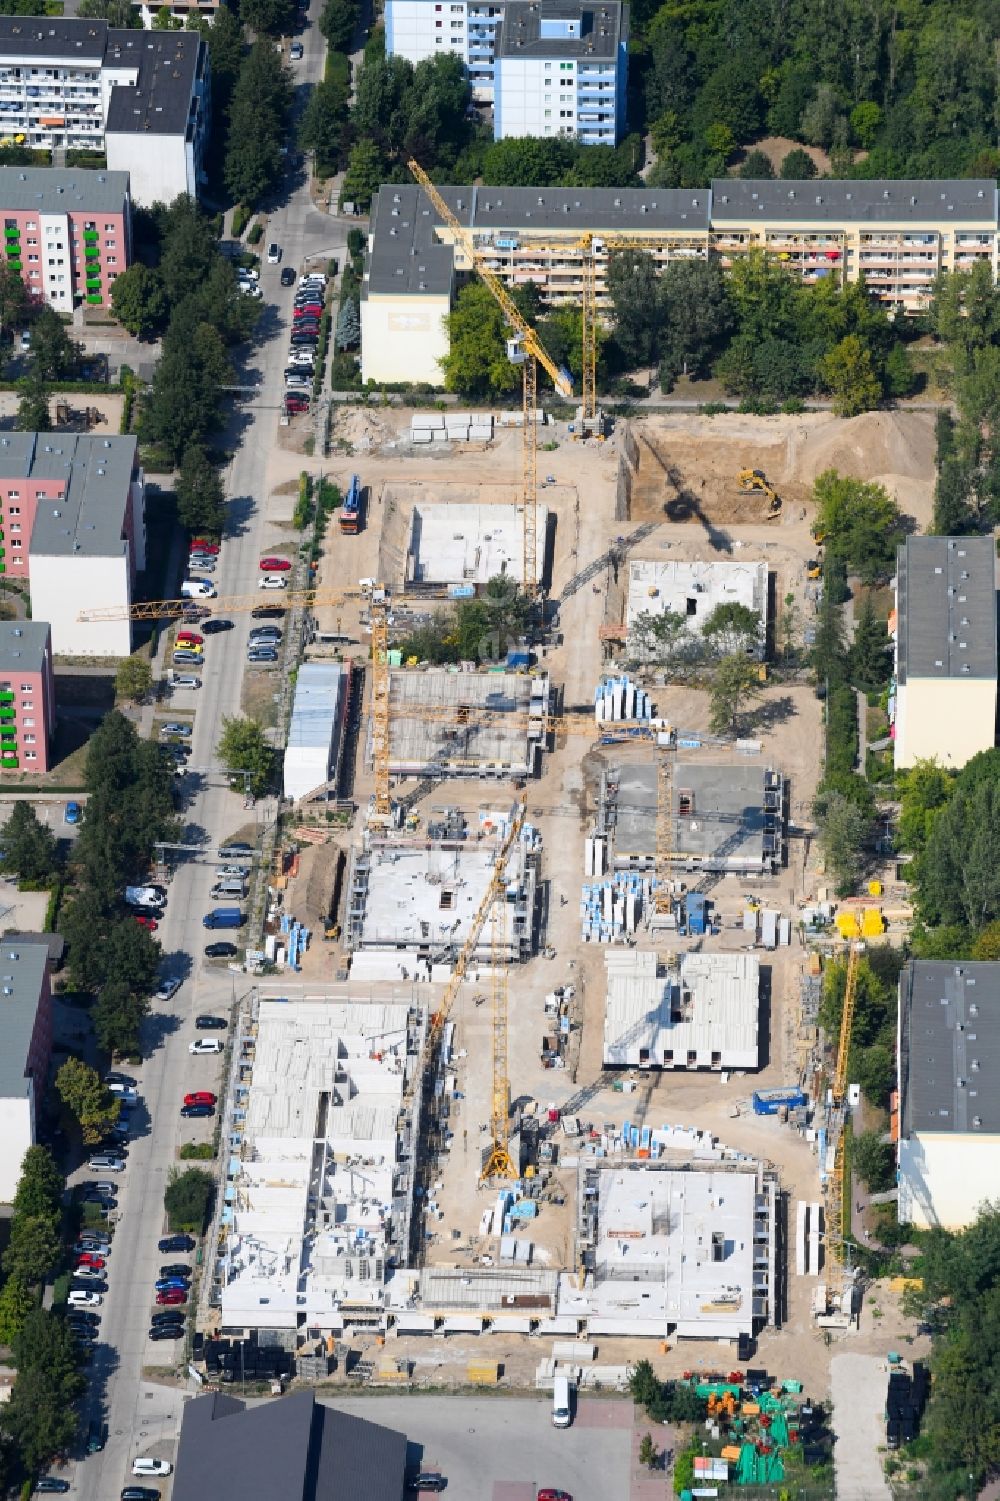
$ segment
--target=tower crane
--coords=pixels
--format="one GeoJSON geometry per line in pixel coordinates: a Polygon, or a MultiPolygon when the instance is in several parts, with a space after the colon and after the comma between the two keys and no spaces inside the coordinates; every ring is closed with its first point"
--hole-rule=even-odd
{"type": "Polygon", "coordinates": [[[523,589],[532,598],[537,591],[537,369],[539,362],[549,375],[560,394],[571,397],[574,385],[568,371],[557,366],[478,247],[470,231],[463,226],[418,162],[410,160],[407,166],[427,195],[439,215],[461,244],[473,268],[498,303],[511,331],[507,344],[507,356],[511,363],[522,367],[522,488],[524,540],[523,589]]]}
{"type": "Polygon", "coordinates": [[[845,1101],[847,1085],[847,1074],[857,993],[858,974],[863,945],[853,942],[849,945],[846,979],[835,1068],[830,1091],[831,1101],[827,1124],[827,1158],[833,1150],[833,1169],[825,1181],[826,1253],[830,1265],[842,1273],[844,1265],[843,1210],[845,1156],[844,1141],[845,1101]]]}

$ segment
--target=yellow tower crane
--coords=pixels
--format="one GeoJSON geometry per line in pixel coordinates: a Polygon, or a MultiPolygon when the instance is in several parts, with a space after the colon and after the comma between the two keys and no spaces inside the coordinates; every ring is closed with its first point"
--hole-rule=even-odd
{"type": "Polygon", "coordinates": [[[558,367],[546,351],[537,334],[520,312],[501,280],[487,263],[487,259],[477,246],[471,233],[458,219],[420,165],[412,159],[407,166],[426,193],[440,217],[461,244],[473,268],[498,303],[511,331],[507,344],[507,353],[511,363],[522,367],[522,490],[524,541],[523,584],[524,592],[533,598],[537,590],[537,367],[540,362],[561,395],[572,396],[572,378],[566,370],[558,367]]]}
{"type": "Polygon", "coordinates": [[[827,1177],[825,1186],[826,1256],[832,1267],[842,1271],[844,1264],[843,1211],[845,1158],[844,1137],[845,1103],[848,1067],[856,1002],[859,966],[863,945],[851,942],[848,953],[847,972],[835,1068],[831,1088],[831,1107],[828,1118],[828,1134],[827,1153],[833,1147],[834,1159],[833,1170],[827,1177]]]}

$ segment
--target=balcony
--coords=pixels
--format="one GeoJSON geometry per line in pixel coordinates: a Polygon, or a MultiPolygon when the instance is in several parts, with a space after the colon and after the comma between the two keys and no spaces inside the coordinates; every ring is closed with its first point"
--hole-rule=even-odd
{"type": "Polygon", "coordinates": [[[10,756],[4,755],[0,757],[0,767],[7,769],[18,769],[19,765],[18,757],[15,755],[10,756]]]}

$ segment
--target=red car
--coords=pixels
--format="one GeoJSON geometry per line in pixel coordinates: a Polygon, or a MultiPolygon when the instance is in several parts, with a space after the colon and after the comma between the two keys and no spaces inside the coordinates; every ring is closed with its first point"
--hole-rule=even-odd
{"type": "Polygon", "coordinates": [[[537,1491],[536,1501],[573,1501],[570,1494],[560,1489],[550,1488],[544,1488],[537,1491]]]}
{"type": "Polygon", "coordinates": [[[86,1252],[79,1255],[76,1260],[76,1267],[88,1267],[94,1270],[101,1270],[105,1268],[107,1264],[105,1259],[93,1253],[86,1252]]]}
{"type": "Polygon", "coordinates": [[[157,1305],[164,1306],[175,1306],[183,1304],[187,1301],[187,1292],[178,1288],[157,1293],[155,1298],[157,1305]]]}
{"type": "Polygon", "coordinates": [[[158,928],[158,921],[142,914],[133,914],[135,921],[149,932],[156,932],[158,928]]]}
{"type": "Polygon", "coordinates": [[[317,319],[321,316],[322,312],[321,306],[316,304],[303,304],[296,307],[293,313],[293,320],[298,321],[304,318],[317,319]]]}
{"type": "Polygon", "coordinates": [[[203,1091],[190,1093],[185,1095],[183,1103],[186,1105],[196,1105],[200,1104],[209,1105],[215,1105],[217,1101],[217,1096],[211,1092],[203,1091]]]}
{"type": "Polygon", "coordinates": [[[285,410],[287,414],[293,414],[307,412],[310,404],[308,398],[301,396],[286,396],[285,401],[285,410]]]}
{"type": "Polygon", "coordinates": [[[189,630],[182,630],[177,633],[176,639],[178,643],[183,642],[194,645],[204,645],[204,637],[201,635],[189,630]]]}
{"type": "Polygon", "coordinates": [[[193,553],[202,553],[210,555],[218,555],[221,550],[220,545],[201,538],[193,538],[191,542],[189,551],[193,553]]]}
{"type": "Polygon", "coordinates": [[[260,560],[259,568],[263,572],[280,572],[289,571],[292,565],[288,559],[277,556],[267,556],[260,560]]]}

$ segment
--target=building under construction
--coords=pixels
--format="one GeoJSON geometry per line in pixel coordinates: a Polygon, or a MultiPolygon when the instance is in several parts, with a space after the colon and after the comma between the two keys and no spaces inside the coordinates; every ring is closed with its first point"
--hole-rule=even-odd
{"type": "Polygon", "coordinates": [[[546,673],[473,671],[433,668],[425,671],[397,670],[390,673],[390,709],[389,770],[393,776],[463,776],[496,779],[523,778],[537,774],[546,734],[545,718],[550,708],[550,682],[546,673]],[[503,723],[503,716],[510,716],[510,724],[503,723]]]}
{"type": "Polygon", "coordinates": [[[612,949],[605,954],[607,985],[603,1057],[604,1066],[658,1069],[756,1070],[759,1066],[760,980],[758,958],[748,953],[684,953],[677,968],[661,964],[653,951],[612,949]]]}
{"type": "MultiPolygon", "coordinates": [[[[507,504],[422,504],[413,506],[402,582],[404,590],[418,595],[421,589],[463,586],[476,593],[495,577],[509,577],[521,586],[524,574],[524,506],[507,504]]],[[[542,542],[547,535],[548,511],[541,506],[536,508],[536,534],[542,542]]],[[[536,584],[542,581],[545,547],[539,546],[536,559],[536,584]]]]}
{"type": "MultiPolygon", "coordinates": [[[[373,838],[352,854],[345,931],[346,942],[353,954],[352,977],[406,981],[446,979],[470,932],[493,877],[497,854],[497,835],[506,831],[485,814],[485,836],[472,844],[458,838],[383,841],[373,838]]],[[[487,918],[470,962],[487,964],[495,954],[509,964],[524,962],[534,951],[537,927],[536,906],[539,856],[526,842],[516,843],[508,855],[503,921],[495,925],[487,918]]]]}
{"type": "Polygon", "coordinates": [[[726,562],[674,559],[630,560],[624,614],[629,656],[642,660],[699,655],[706,649],[701,634],[719,606],[738,604],[757,615],[758,627],[751,654],[763,661],[766,642],[768,603],[768,565],[764,562],[726,562]],[[665,616],[679,617],[679,629],[673,640],[656,638],[655,623],[665,616]]]}
{"type": "MultiPolygon", "coordinates": [[[[787,786],[781,772],[746,761],[718,764],[678,759],[672,778],[670,844],[672,864],[695,871],[761,876],[773,873],[784,864],[786,851],[787,786]]],[[[652,761],[608,764],[602,772],[595,838],[603,842],[602,867],[618,870],[652,870],[655,862],[658,791],[657,767],[652,761]]]]}

